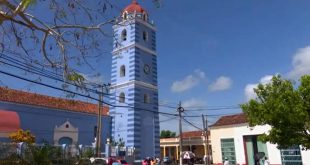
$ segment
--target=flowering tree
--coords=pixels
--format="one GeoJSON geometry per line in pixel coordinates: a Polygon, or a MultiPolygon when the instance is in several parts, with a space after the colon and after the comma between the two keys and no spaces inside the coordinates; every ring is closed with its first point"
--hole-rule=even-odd
{"type": "Polygon", "coordinates": [[[21,129],[17,130],[19,131],[10,134],[9,137],[10,138],[12,142],[16,142],[16,143],[20,142],[24,142],[30,144],[35,143],[35,136],[28,130],[25,131],[21,129]]]}

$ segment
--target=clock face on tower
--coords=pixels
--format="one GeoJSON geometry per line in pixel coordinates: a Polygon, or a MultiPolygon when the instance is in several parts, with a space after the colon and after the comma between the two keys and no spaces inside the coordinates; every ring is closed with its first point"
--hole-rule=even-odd
{"type": "Polygon", "coordinates": [[[150,69],[149,65],[145,64],[144,66],[144,70],[143,68],[145,74],[149,74],[150,73],[150,69]]]}

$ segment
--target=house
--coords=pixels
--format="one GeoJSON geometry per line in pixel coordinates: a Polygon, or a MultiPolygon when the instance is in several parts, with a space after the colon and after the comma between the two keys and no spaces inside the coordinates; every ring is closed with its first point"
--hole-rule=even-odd
{"type": "MultiPolygon", "coordinates": [[[[203,131],[190,131],[188,132],[183,132],[182,135],[183,142],[182,145],[182,151],[191,151],[195,154],[197,158],[203,158],[204,155],[207,155],[207,147],[204,147],[208,144],[205,142],[207,142],[205,137],[203,131]]],[[[179,142],[179,135],[178,137],[172,138],[162,138],[160,139],[161,157],[169,157],[172,159],[178,160],[179,158],[179,152],[180,147],[179,142]]],[[[210,139],[209,142],[209,149],[211,149],[210,143],[210,139]]],[[[210,137],[210,134],[207,135],[210,137]]]]}
{"type": "Polygon", "coordinates": [[[291,148],[283,150],[278,149],[276,144],[266,143],[259,140],[258,136],[262,134],[267,133],[272,128],[268,125],[264,125],[260,126],[250,127],[247,121],[245,114],[242,113],[234,115],[224,116],[220,118],[211,126],[210,131],[211,136],[212,148],[213,163],[217,165],[223,164],[225,158],[228,158],[231,164],[248,165],[254,165],[255,159],[256,159],[262,163],[267,156],[271,165],[291,164],[310,165],[310,151],[305,151],[301,150],[300,146],[292,146],[291,148]]]}

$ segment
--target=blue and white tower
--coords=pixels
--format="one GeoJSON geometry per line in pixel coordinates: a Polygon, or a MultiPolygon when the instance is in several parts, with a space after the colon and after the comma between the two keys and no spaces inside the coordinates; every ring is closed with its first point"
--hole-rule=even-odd
{"type": "Polygon", "coordinates": [[[156,27],[150,22],[148,14],[135,0],[134,1],[122,11],[121,16],[113,27],[114,33],[114,43],[112,55],[111,91],[112,97],[110,103],[118,107],[110,107],[110,113],[113,117],[112,122],[112,136],[115,141],[123,141],[126,147],[134,147],[136,158],[142,158],[148,156],[160,156],[160,144],[158,106],[157,70],[156,37],[156,27]]]}

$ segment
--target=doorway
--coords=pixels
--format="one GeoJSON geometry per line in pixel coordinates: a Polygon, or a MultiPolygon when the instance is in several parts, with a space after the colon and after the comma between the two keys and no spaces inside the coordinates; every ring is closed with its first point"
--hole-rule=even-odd
{"type": "Polygon", "coordinates": [[[250,136],[245,136],[243,137],[244,143],[244,147],[246,159],[246,164],[251,165],[263,165],[265,156],[266,157],[268,157],[267,144],[257,139],[259,135],[252,135],[250,136]]]}

